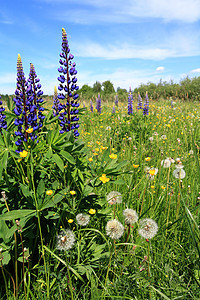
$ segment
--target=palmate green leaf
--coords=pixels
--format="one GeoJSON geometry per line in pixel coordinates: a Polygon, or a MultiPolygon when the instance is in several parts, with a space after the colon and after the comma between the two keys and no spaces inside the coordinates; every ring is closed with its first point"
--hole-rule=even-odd
{"type": "Polygon", "coordinates": [[[2,176],[3,169],[6,169],[7,165],[8,155],[8,151],[5,151],[1,160],[0,161],[0,179],[2,176]]]}
{"type": "Polygon", "coordinates": [[[43,179],[41,179],[38,184],[37,189],[37,193],[39,196],[45,193],[45,183],[43,179]]]}
{"type": "Polygon", "coordinates": [[[0,217],[0,221],[5,220],[11,220],[27,217],[31,218],[32,217],[36,215],[36,210],[26,209],[22,209],[20,210],[14,210],[7,212],[6,213],[1,215],[0,217]]]}
{"type": "Polygon", "coordinates": [[[52,157],[53,160],[57,165],[61,171],[62,173],[64,170],[64,163],[60,156],[57,154],[53,154],[52,157]]]}
{"type": "Polygon", "coordinates": [[[76,163],[75,160],[71,154],[66,151],[62,150],[60,151],[60,155],[61,155],[71,164],[75,164],[76,163]]]}

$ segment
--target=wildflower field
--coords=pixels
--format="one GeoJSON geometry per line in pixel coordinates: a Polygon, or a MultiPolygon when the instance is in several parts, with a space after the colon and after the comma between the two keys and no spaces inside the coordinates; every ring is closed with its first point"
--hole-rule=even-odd
{"type": "Polygon", "coordinates": [[[60,55],[59,84],[55,89],[54,98],[44,103],[42,87],[32,63],[28,80],[26,80],[20,55],[17,62],[17,88],[14,95],[6,102],[0,101],[0,190],[1,194],[0,209],[0,299],[93,299],[199,299],[200,271],[199,265],[200,243],[199,217],[200,193],[200,168],[199,164],[200,130],[200,101],[161,100],[155,101],[147,91],[146,96],[133,95],[131,89],[124,99],[118,99],[117,95],[108,100],[100,94],[96,95],[97,101],[78,98],[77,72],[68,45],[66,31],[62,30],[62,51],[60,55]]]}

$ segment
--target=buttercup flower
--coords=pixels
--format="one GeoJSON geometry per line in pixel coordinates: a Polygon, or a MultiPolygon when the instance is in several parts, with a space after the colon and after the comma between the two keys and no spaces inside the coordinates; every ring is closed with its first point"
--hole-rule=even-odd
{"type": "Polygon", "coordinates": [[[138,220],[138,216],[135,210],[131,209],[128,209],[128,208],[124,210],[123,213],[123,214],[125,218],[125,223],[128,224],[132,225],[133,224],[137,222],[138,220]]]}
{"type": "Polygon", "coordinates": [[[81,213],[77,215],[76,218],[78,224],[82,226],[86,226],[89,222],[90,220],[90,216],[86,214],[81,213]]]}
{"type": "Polygon", "coordinates": [[[117,154],[112,153],[108,156],[112,159],[116,159],[117,158],[117,154]]]}
{"type": "Polygon", "coordinates": [[[91,208],[89,211],[90,212],[88,213],[92,215],[96,213],[96,210],[91,208]]]}
{"type": "Polygon", "coordinates": [[[20,157],[25,158],[28,154],[28,152],[24,150],[19,153],[20,155],[20,157]]]}
{"type": "Polygon", "coordinates": [[[150,161],[151,158],[150,157],[146,157],[145,160],[145,161],[149,162],[147,161],[150,161]]]}
{"type": "Polygon", "coordinates": [[[62,230],[58,236],[57,239],[57,249],[60,250],[66,251],[72,248],[74,244],[75,240],[75,238],[74,234],[71,230],[67,229],[68,230],[62,230]]]}
{"type": "Polygon", "coordinates": [[[141,220],[139,224],[139,232],[138,230],[139,235],[146,239],[152,239],[156,234],[158,230],[158,226],[156,222],[153,220],[149,218],[148,218],[141,220]]]}
{"type": "Polygon", "coordinates": [[[52,190],[48,190],[47,192],[46,190],[46,195],[47,195],[51,196],[53,193],[53,191],[52,190]]]}
{"type": "Polygon", "coordinates": [[[138,165],[133,164],[134,169],[135,168],[138,168],[140,166],[138,165]]]}
{"type": "Polygon", "coordinates": [[[71,195],[75,195],[76,193],[76,191],[72,190],[70,192],[71,195]]]}
{"type": "Polygon", "coordinates": [[[112,239],[118,240],[123,234],[124,230],[124,226],[117,220],[116,219],[108,221],[107,225],[106,226],[106,234],[112,239]]]}
{"type": "Polygon", "coordinates": [[[108,178],[107,179],[106,174],[102,174],[102,176],[98,178],[104,183],[106,183],[110,181],[110,178],[108,178]]]}
{"type": "Polygon", "coordinates": [[[70,224],[74,222],[74,220],[73,219],[69,219],[68,222],[69,224],[70,222],[70,224]]]}
{"type": "Polygon", "coordinates": [[[122,202],[122,197],[121,193],[120,193],[116,191],[113,191],[109,193],[106,197],[107,200],[109,204],[113,205],[114,204],[118,203],[118,204],[122,202]]]}

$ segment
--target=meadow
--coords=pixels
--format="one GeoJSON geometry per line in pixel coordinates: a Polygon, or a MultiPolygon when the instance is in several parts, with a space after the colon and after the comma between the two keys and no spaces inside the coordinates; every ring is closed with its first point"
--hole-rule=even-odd
{"type": "Polygon", "coordinates": [[[14,96],[0,102],[0,265],[0,299],[72,299],[76,300],[125,299],[199,299],[200,271],[199,265],[200,243],[199,217],[200,193],[200,168],[199,164],[200,134],[200,109],[199,100],[183,101],[178,98],[156,100],[148,97],[148,92],[145,100],[138,95],[133,96],[132,91],[116,101],[116,96],[108,97],[102,93],[94,95],[92,101],[82,94],[79,98],[75,65],[72,61],[73,57],[69,52],[66,31],[62,29],[62,52],[60,56],[59,79],[58,93],[56,87],[54,97],[44,101],[40,82],[32,63],[28,79],[26,81],[20,54],[17,61],[17,87],[14,96]]]}
{"type": "MultiPolygon", "coordinates": [[[[78,151],[69,151],[72,157],[60,156],[63,160],[67,158],[67,164],[62,166],[61,161],[49,159],[51,166],[38,182],[35,172],[34,177],[37,184],[37,194],[44,199],[38,205],[45,204],[34,210],[30,200],[33,196],[28,179],[21,181],[19,186],[15,183],[11,189],[1,186],[1,191],[6,193],[6,201],[1,201],[1,221],[6,220],[1,232],[1,272],[1,299],[17,299],[16,289],[19,299],[46,299],[51,296],[60,299],[199,299],[199,201],[200,197],[199,180],[199,102],[193,103],[176,101],[172,109],[170,101],[150,101],[149,116],[143,116],[142,111],[136,110],[137,102],[133,106],[133,115],[127,115],[127,105],[125,101],[118,104],[115,113],[112,113],[113,103],[102,102],[102,114],[90,111],[89,103],[82,103],[83,108],[81,117],[78,142],[71,142],[78,151]],[[145,219],[153,219],[158,226],[155,236],[147,238],[139,234],[140,222],[145,219]],[[62,230],[72,230],[74,239],[71,247],[66,251],[58,246],[58,239],[62,237],[62,230]],[[123,225],[122,234],[113,238],[107,226],[108,222],[115,219],[123,225]],[[6,211],[14,209],[15,186],[19,187],[20,205],[13,216],[6,211]],[[131,222],[124,212],[127,209],[132,209],[138,216],[131,222]],[[37,209],[40,213],[41,229],[37,225],[37,209]],[[16,275],[12,271],[18,267],[18,289],[16,285],[16,275]],[[33,251],[33,242],[36,238],[38,243],[33,251]],[[175,170],[184,170],[183,175],[180,171],[177,177],[175,170]],[[76,217],[83,213],[82,222],[76,217]],[[67,169],[73,174],[71,179],[67,173],[67,169]],[[19,224],[12,220],[20,217],[19,224]],[[109,192],[118,192],[114,196],[109,192]],[[42,240],[38,239],[41,233],[42,240]]],[[[22,159],[24,164],[33,163],[28,156],[22,159]]],[[[15,157],[16,168],[21,168],[22,162],[15,157]]],[[[50,132],[56,130],[55,125],[48,124],[50,132]]],[[[52,148],[58,138],[53,133],[52,148]]],[[[63,150],[67,146],[58,144],[63,150]]],[[[68,140],[67,147],[71,145],[68,140]]]]}

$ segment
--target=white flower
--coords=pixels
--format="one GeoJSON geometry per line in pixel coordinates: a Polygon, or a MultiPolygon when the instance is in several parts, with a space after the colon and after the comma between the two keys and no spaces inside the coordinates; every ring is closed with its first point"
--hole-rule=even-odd
{"type": "Polygon", "coordinates": [[[120,193],[116,191],[113,191],[111,192],[106,196],[108,203],[112,205],[118,203],[118,204],[122,202],[122,197],[121,193],[120,193]]]}
{"type": "Polygon", "coordinates": [[[137,222],[138,220],[138,216],[135,210],[131,209],[128,209],[128,208],[124,210],[123,213],[123,214],[125,218],[125,223],[128,224],[133,224],[137,222]]]}
{"type": "Polygon", "coordinates": [[[153,141],[153,137],[149,137],[149,141],[152,142],[153,141]]]}
{"type": "Polygon", "coordinates": [[[179,169],[183,169],[184,167],[180,161],[176,166],[175,164],[175,168],[179,169]]]}
{"type": "Polygon", "coordinates": [[[62,230],[58,236],[57,239],[57,249],[61,250],[66,251],[72,248],[74,244],[75,240],[75,238],[74,234],[71,230],[67,229],[68,230],[62,230]]]}
{"type": "Polygon", "coordinates": [[[166,159],[161,161],[161,166],[163,166],[165,168],[169,168],[171,166],[171,162],[168,158],[166,159]]]}
{"type": "Polygon", "coordinates": [[[195,152],[191,149],[189,152],[190,155],[193,155],[194,153],[195,152]]]}
{"type": "Polygon", "coordinates": [[[78,224],[82,226],[86,226],[89,222],[90,220],[90,216],[86,214],[81,213],[77,215],[76,218],[78,224]]]}
{"type": "Polygon", "coordinates": [[[176,168],[173,172],[173,176],[178,179],[182,179],[185,178],[186,173],[185,172],[182,168],[176,168]]]}
{"type": "Polygon", "coordinates": [[[107,125],[106,130],[111,130],[111,128],[112,127],[108,126],[107,125]]]}
{"type": "Polygon", "coordinates": [[[124,231],[124,226],[117,220],[116,219],[108,221],[107,225],[106,226],[106,233],[110,238],[114,239],[118,239],[122,236],[124,231]]]}
{"type": "Polygon", "coordinates": [[[158,226],[156,222],[153,220],[149,218],[148,218],[141,220],[139,224],[139,232],[138,230],[139,235],[140,235],[146,239],[150,239],[154,237],[156,234],[158,230],[158,226]]]}
{"type": "Polygon", "coordinates": [[[162,135],[161,138],[163,139],[167,139],[166,135],[162,135]]]}
{"type": "Polygon", "coordinates": [[[170,164],[175,162],[174,159],[170,158],[166,158],[166,159],[161,161],[161,165],[165,168],[168,168],[172,165],[170,164]]]}

